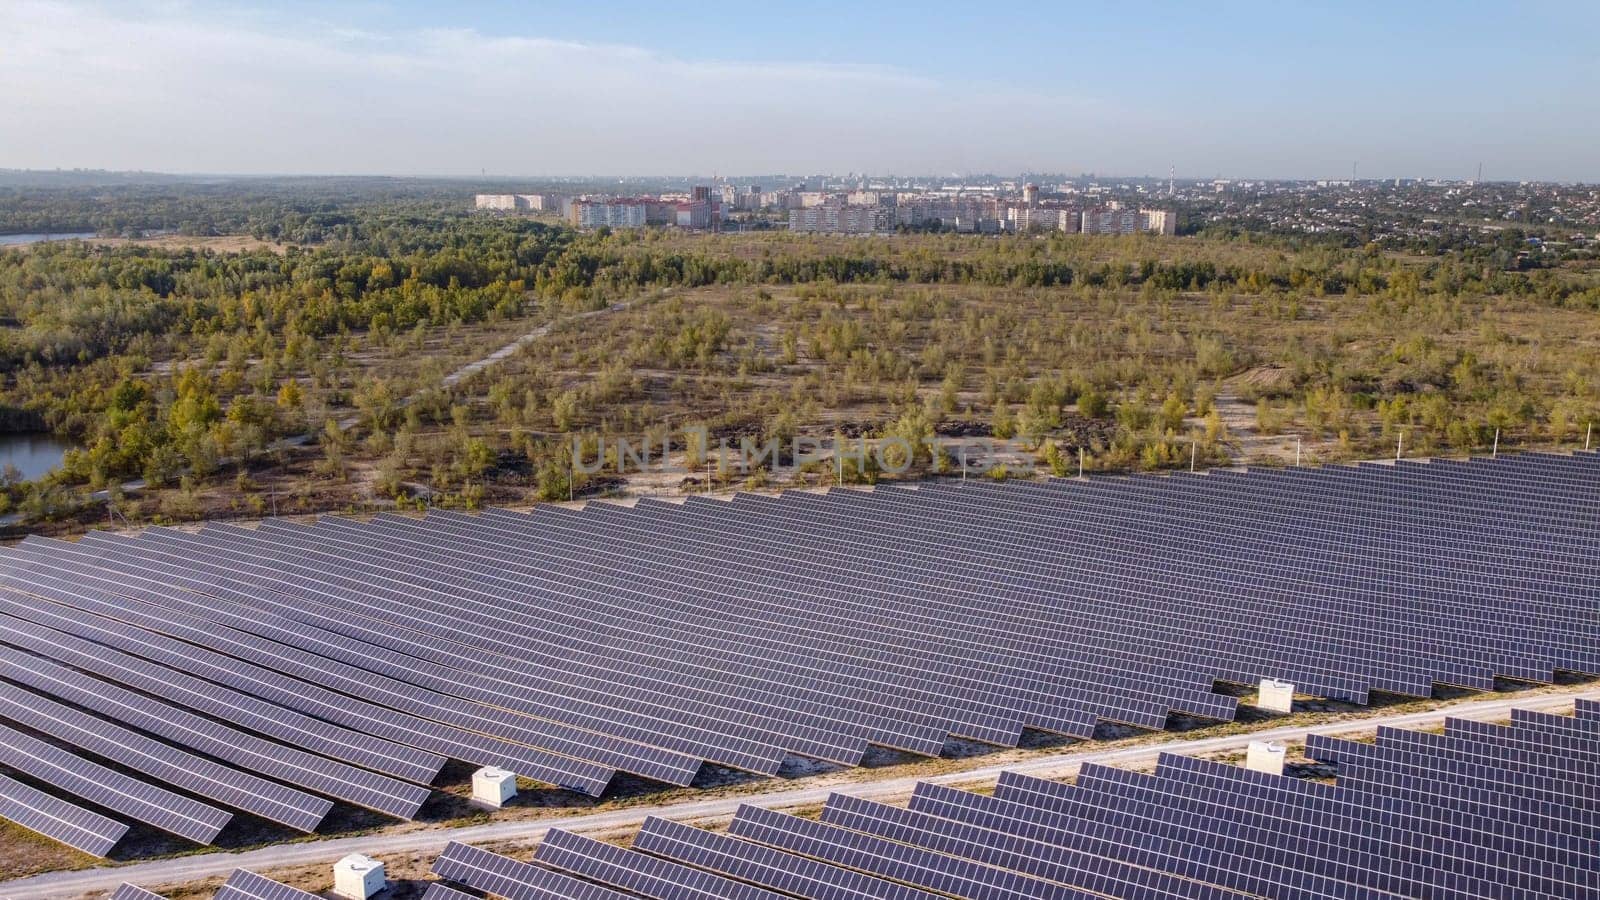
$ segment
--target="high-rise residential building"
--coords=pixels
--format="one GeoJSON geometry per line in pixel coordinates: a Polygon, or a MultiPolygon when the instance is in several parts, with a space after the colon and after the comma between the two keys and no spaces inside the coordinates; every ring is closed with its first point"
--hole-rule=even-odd
{"type": "Polygon", "coordinates": [[[713,221],[714,204],[708,198],[692,201],[676,203],[674,224],[680,228],[699,230],[705,230],[712,227],[713,221]]]}
{"type": "Polygon", "coordinates": [[[1031,231],[1076,231],[1078,227],[1078,213],[1076,209],[1034,206],[1010,206],[1005,210],[1008,229],[1019,233],[1031,231]]]}
{"type": "Polygon", "coordinates": [[[1145,230],[1164,235],[1175,235],[1177,222],[1176,212],[1171,210],[1141,210],[1141,215],[1145,216],[1145,230]]]}
{"type": "Polygon", "coordinates": [[[1081,231],[1086,234],[1131,234],[1147,231],[1172,236],[1176,231],[1176,213],[1168,210],[1136,209],[1119,205],[1109,204],[1085,210],[1081,217],[1081,231]]]}
{"type": "Polygon", "coordinates": [[[580,228],[638,228],[647,225],[647,200],[634,198],[618,198],[599,200],[576,200],[572,202],[570,218],[573,225],[580,228]]]}
{"type": "Polygon", "coordinates": [[[892,231],[895,224],[895,210],[886,206],[849,205],[839,202],[833,202],[822,205],[792,209],[789,213],[789,226],[791,231],[799,232],[862,234],[892,231]]]}
{"type": "Polygon", "coordinates": [[[942,228],[965,232],[1000,230],[1003,226],[1003,215],[1000,202],[994,196],[970,195],[929,196],[901,201],[896,211],[898,223],[910,226],[922,226],[937,222],[942,228]]]}
{"type": "Polygon", "coordinates": [[[559,206],[560,198],[551,194],[538,193],[534,194],[517,194],[518,208],[526,209],[534,211],[555,211],[559,206]]]}
{"type": "Polygon", "coordinates": [[[510,211],[555,211],[561,206],[562,198],[549,194],[475,194],[475,208],[479,210],[510,211]]]}
{"type": "Polygon", "coordinates": [[[1108,205],[1085,210],[1081,216],[1081,231],[1085,234],[1134,234],[1144,229],[1144,219],[1138,210],[1127,208],[1118,208],[1108,205]]]}

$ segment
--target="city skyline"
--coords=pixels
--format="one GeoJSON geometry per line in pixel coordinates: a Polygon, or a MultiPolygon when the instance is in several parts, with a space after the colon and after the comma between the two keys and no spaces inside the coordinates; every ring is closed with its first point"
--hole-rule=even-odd
{"type": "Polygon", "coordinates": [[[416,2],[277,5],[21,1],[0,11],[13,45],[0,62],[0,117],[24,138],[0,143],[0,166],[242,174],[353,174],[516,177],[677,172],[915,173],[1096,172],[1115,177],[1163,176],[1175,164],[1180,178],[1384,178],[1472,179],[1480,162],[1487,180],[1597,181],[1600,164],[1587,149],[1600,140],[1599,65],[1583,40],[1600,24],[1600,10],[1569,3],[1508,11],[1481,5],[1230,6],[1218,12],[1166,6],[1144,19],[1023,4],[1002,17],[925,6],[863,10],[828,3],[799,18],[724,3],[672,14],[641,4],[609,8],[555,7],[530,14],[510,4],[485,3],[441,13],[416,2]]]}

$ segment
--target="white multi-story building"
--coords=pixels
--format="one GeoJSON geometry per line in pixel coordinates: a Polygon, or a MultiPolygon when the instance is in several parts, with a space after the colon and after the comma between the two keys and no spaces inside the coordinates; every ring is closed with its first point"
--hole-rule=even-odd
{"type": "Polygon", "coordinates": [[[648,201],[632,198],[619,198],[602,200],[574,200],[571,205],[570,221],[578,228],[643,228],[647,223],[648,201]]]}
{"type": "Polygon", "coordinates": [[[1141,215],[1145,216],[1145,230],[1164,235],[1176,235],[1177,215],[1175,211],[1167,210],[1141,210],[1141,215]]]}
{"type": "Polygon", "coordinates": [[[1021,233],[1033,230],[1058,231],[1076,231],[1079,224],[1077,210],[1051,207],[1029,206],[1011,206],[1006,209],[1008,229],[1021,233]]]}
{"type": "Polygon", "coordinates": [[[1103,206],[1085,210],[1081,215],[1081,232],[1085,234],[1134,234],[1144,229],[1144,219],[1138,210],[1108,206],[1103,206]]]}
{"type": "Polygon", "coordinates": [[[1168,210],[1136,209],[1110,204],[1086,210],[1081,215],[1081,231],[1086,234],[1131,234],[1147,231],[1172,236],[1176,231],[1176,213],[1168,210]]]}
{"type": "Polygon", "coordinates": [[[898,222],[912,227],[937,221],[942,227],[964,232],[1000,230],[1003,226],[1001,206],[995,197],[979,195],[959,196],[926,196],[912,200],[902,200],[896,210],[898,222]]]}
{"type": "Polygon", "coordinates": [[[894,208],[879,206],[849,205],[836,202],[823,205],[790,210],[789,216],[790,230],[794,232],[861,234],[885,232],[893,230],[895,223],[894,208]]]}
{"type": "Polygon", "coordinates": [[[707,198],[695,201],[680,202],[674,205],[674,224],[680,228],[698,230],[711,229],[716,219],[716,205],[707,198]]]}
{"type": "Polygon", "coordinates": [[[519,207],[535,211],[554,211],[559,207],[560,199],[553,194],[520,194],[516,195],[519,201],[519,207]]]}
{"type": "Polygon", "coordinates": [[[796,208],[800,205],[797,193],[789,190],[778,190],[769,192],[763,191],[759,196],[759,205],[764,208],[774,208],[780,210],[788,210],[796,208]]]}
{"type": "Polygon", "coordinates": [[[476,194],[475,199],[475,208],[479,210],[508,211],[555,211],[561,204],[561,198],[548,194],[476,194]]]}

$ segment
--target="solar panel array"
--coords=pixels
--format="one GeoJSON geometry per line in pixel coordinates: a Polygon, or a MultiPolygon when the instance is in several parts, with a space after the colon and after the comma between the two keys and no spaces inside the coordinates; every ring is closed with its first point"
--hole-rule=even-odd
{"type": "Polygon", "coordinates": [[[1167,754],[1151,774],[1086,764],[1072,785],[1005,772],[991,795],[922,783],[904,808],[834,793],[815,819],[745,805],[723,834],[651,817],[626,848],[558,830],[550,832],[527,863],[455,843],[435,867],[436,874],[469,888],[518,899],[580,896],[768,900],[791,897],[932,900],[936,898],[1348,898],[1352,900],[1405,897],[1582,898],[1600,896],[1595,779],[1600,777],[1600,743],[1587,736],[1600,724],[1600,705],[1585,705],[1576,718],[1522,714],[1509,727],[1449,719],[1444,735],[1382,730],[1375,745],[1316,738],[1307,749],[1312,757],[1339,761],[1337,783],[1328,784],[1167,754]],[[562,888],[557,877],[576,879],[599,896],[562,888]],[[1574,738],[1554,749],[1545,736],[1562,731],[1574,738]]]}
{"type": "MultiPolygon", "coordinates": [[[[213,900],[322,900],[318,895],[292,887],[244,869],[235,869],[213,896],[213,900]]],[[[123,883],[109,896],[108,900],[164,900],[161,895],[129,883],[123,883]]],[[[437,900],[473,900],[469,896],[453,890],[443,885],[431,885],[424,897],[437,900]]]]}
{"type": "Polygon", "coordinates": [[[297,889],[265,877],[243,869],[236,869],[217,892],[213,896],[213,900],[322,900],[317,895],[297,889]]]}
{"type": "MultiPolygon", "coordinates": [[[[146,779],[299,829],[315,829],[335,799],[409,819],[447,759],[495,767],[596,796],[621,772],[686,786],[706,761],[771,775],[789,754],[856,765],[871,745],[937,755],[953,735],[1010,747],[1027,727],[1087,738],[1103,720],[1161,729],[1173,713],[1229,720],[1237,701],[1213,691],[1215,682],[1283,678],[1307,693],[1364,702],[1373,689],[1426,696],[1437,682],[1488,689],[1497,675],[1548,682],[1558,669],[1600,673],[1595,594],[1600,454],[1584,454],[1004,484],[947,482],[878,489],[562,508],[315,522],[149,530],[134,538],[94,533],[75,543],[33,537],[0,553],[0,716],[48,738],[55,753],[93,767],[101,758],[146,779]]],[[[127,816],[82,780],[56,780],[36,763],[28,778],[127,816]]]]}
{"type": "Polygon", "coordinates": [[[57,797],[42,792],[12,779],[0,776],[0,816],[76,849],[97,856],[105,856],[128,830],[128,826],[57,797]]]}

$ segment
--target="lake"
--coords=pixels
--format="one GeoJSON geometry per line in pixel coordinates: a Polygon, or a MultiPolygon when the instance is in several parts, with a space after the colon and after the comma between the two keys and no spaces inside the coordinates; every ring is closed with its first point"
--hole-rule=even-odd
{"type": "Polygon", "coordinates": [[[77,233],[62,233],[50,234],[36,233],[14,234],[0,234],[0,246],[17,246],[48,241],[74,240],[94,238],[98,235],[94,232],[79,232],[77,233]]]}
{"type": "Polygon", "coordinates": [[[66,451],[74,445],[47,432],[0,434],[0,471],[8,464],[17,467],[25,480],[35,480],[60,464],[66,451]]]}

